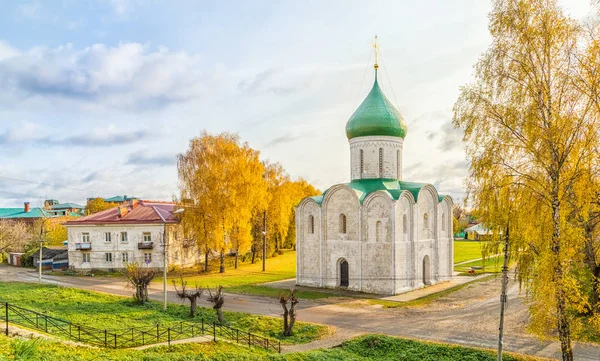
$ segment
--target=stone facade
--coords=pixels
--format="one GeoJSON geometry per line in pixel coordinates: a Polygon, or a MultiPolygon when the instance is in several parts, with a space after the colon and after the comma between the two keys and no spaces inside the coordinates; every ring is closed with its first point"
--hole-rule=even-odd
{"type": "Polygon", "coordinates": [[[403,139],[398,137],[376,136],[356,137],[350,140],[352,183],[338,184],[328,189],[323,196],[306,198],[298,206],[296,212],[297,242],[297,285],[330,288],[341,287],[356,291],[380,294],[396,294],[450,279],[453,271],[452,200],[449,196],[440,196],[433,185],[407,183],[411,186],[410,190],[400,188],[405,184],[401,181],[402,151],[403,139]],[[399,189],[379,189],[366,194],[359,187],[362,180],[380,179],[383,185],[389,178],[399,189]]]}

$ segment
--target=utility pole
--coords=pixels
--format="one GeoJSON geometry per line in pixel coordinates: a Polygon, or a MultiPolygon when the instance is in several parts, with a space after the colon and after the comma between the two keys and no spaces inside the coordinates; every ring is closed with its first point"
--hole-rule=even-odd
{"type": "Polygon", "coordinates": [[[44,230],[46,219],[43,219],[40,225],[40,236],[39,240],[40,244],[39,254],[38,267],[38,282],[41,283],[42,281],[42,270],[43,250],[44,234],[44,230]]]}
{"type": "Polygon", "coordinates": [[[263,218],[263,240],[262,249],[263,247],[262,256],[262,272],[266,271],[266,236],[267,232],[266,225],[266,211],[264,211],[263,218]]]}
{"type": "Polygon", "coordinates": [[[166,222],[164,226],[163,239],[163,311],[167,311],[167,255],[167,227],[166,222]]]}
{"type": "Polygon", "coordinates": [[[507,302],[507,298],[506,291],[507,293],[508,275],[508,260],[509,252],[508,254],[509,238],[509,228],[507,224],[506,230],[504,246],[504,262],[502,270],[503,274],[502,279],[502,284],[500,302],[501,300],[500,318],[499,331],[498,352],[497,357],[497,361],[502,361],[503,335],[504,318],[505,310],[507,302]]]}

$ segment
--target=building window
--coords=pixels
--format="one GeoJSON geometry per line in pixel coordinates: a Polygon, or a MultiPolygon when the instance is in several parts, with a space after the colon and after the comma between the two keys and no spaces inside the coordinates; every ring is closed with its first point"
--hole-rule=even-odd
{"type": "Polygon", "coordinates": [[[122,262],[124,263],[128,263],[129,261],[129,253],[125,252],[123,253],[122,254],[122,262]]]}
{"type": "Polygon", "coordinates": [[[108,262],[112,262],[113,258],[113,257],[112,253],[105,253],[105,261],[108,262]]]}
{"type": "Polygon", "coordinates": [[[379,148],[379,178],[383,178],[383,148],[379,148]]]}
{"type": "Polygon", "coordinates": [[[152,254],[150,253],[144,253],[144,261],[147,265],[148,264],[151,262],[152,262],[152,254]]]}
{"type": "Polygon", "coordinates": [[[445,213],[442,213],[442,218],[441,216],[442,222],[442,231],[446,231],[446,218],[445,213]]]}
{"type": "Polygon", "coordinates": [[[424,213],[423,218],[423,227],[425,230],[429,229],[428,222],[428,214],[426,213],[424,213]]]}
{"type": "Polygon", "coordinates": [[[400,166],[400,150],[397,150],[397,179],[398,179],[402,178],[400,176],[401,167],[400,166]]]}
{"type": "Polygon", "coordinates": [[[90,243],[90,237],[89,233],[82,233],[82,242],[85,243],[90,243]]]}
{"type": "Polygon", "coordinates": [[[312,234],[314,234],[314,217],[313,215],[309,215],[308,220],[309,233],[312,234]]]}
{"type": "Polygon", "coordinates": [[[345,234],[347,233],[347,226],[346,217],[344,214],[340,214],[339,219],[339,231],[340,233],[345,234]]]}
{"type": "Polygon", "coordinates": [[[364,170],[364,154],[363,149],[360,149],[359,153],[360,153],[359,159],[360,163],[360,178],[364,177],[363,176],[364,170]]]}
{"type": "Polygon", "coordinates": [[[178,239],[178,232],[176,231],[173,233],[173,237],[176,242],[178,239]]]}
{"type": "Polygon", "coordinates": [[[403,232],[404,234],[408,234],[408,225],[407,216],[405,213],[403,216],[403,224],[402,222],[403,228],[403,232]]]}
{"type": "Polygon", "coordinates": [[[109,232],[105,232],[105,242],[110,243],[111,241],[111,233],[109,232]]]}
{"type": "Polygon", "coordinates": [[[121,232],[120,234],[121,238],[121,242],[126,243],[128,242],[128,239],[127,232],[121,232]]]}
{"type": "Polygon", "coordinates": [[[383,241],[384,239],[384,232],[383,225],[381,221],[377,221],[376,226],[376,241],[379,242],[383,241]]]}
{"type": "Polygon", "coordinates": [[[143,235],[143,242],[151,242],[151,233],[149,232],[144,232],[143,235]]]}
{"type": "Polygon", "coordinates": [[[89,263],[90,261],[90,253],[83,253],[82,255],[83,259],[82,263],[89,263]]]}

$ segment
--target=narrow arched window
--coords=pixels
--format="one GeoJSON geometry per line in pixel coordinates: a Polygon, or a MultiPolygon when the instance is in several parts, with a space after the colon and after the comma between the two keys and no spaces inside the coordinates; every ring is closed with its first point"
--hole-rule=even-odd
{"type": "Polygon", "coordinates": [[[383,148],[379,148],[379,178],[383,178],[383,148]]]}
{"type": "Polygon", "coordinates": [[[405,213],[403,216],[403,232],[404,234],[408,234],[408,225],[407,216],[405,213]]]}
{"type": "Polygon", "coordinates": [[[384,239],[384,234],[383,225],[381,221],[377,221],[376,224],[376,241],[379,242],[383,241],[384,239]]]}
{"type": "Polygon", "coordinates": [[[424,213],[423,218],[423,228],[425,229],[429,229],[428,220],[428,214],[426,213],[424,213]]]}
{"type": "Polygon", "coordinates": [[[400,162],[400,150],[397,150],[397,179],[400,179],[400,173],[401,169],[400,162]]]}
{"type": "Polygon", "coordinates": [[[340,233],[345,234],[347,233],[347,226],[346,217],[344,214],[340,214],[339,219],[339,231],[340,233]]]}
{"type": "Polygon", "coordinates": [[[308,220],[309,233],[312,234],[314,234],[314,217],[313,215],[309,215],[308,220]]]}
{"type": "Polygon", "coordinates": [[[364,177],[363,176],[364,170],[364,154],[363,149],[360,149],[359,153],[360,171],[360,178],[364,177]]]}
{"type": "Polygon", "coordinates": [[[442,218],[441,216],[442,224],[442,231],[446,231],[446,218],[445,213],[442,213],[442,218]]]}

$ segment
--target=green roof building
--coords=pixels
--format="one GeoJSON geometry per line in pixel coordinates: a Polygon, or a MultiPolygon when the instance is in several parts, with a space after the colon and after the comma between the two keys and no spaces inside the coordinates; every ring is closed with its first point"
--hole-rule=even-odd
{"type": "Polygon", "coordinates": [[[406,181],[402,175],[402,150],[408,129],[402,115],[380,88],[377,78],[377,45],[373,87],[364,100],[349,118],[345,128],[350,147],[350,182],[331,186],[320,196],[306,198],[299,203],[296,212],[297,285],[313,287],[340,288],[363,292],[392,295],[448,280],[452,277],[453,268],[452,201],[450,197],[439,194],[434,186],[426,183],[406,181]]]}

